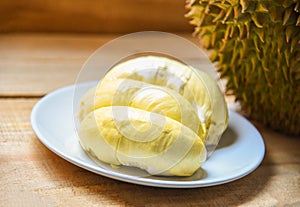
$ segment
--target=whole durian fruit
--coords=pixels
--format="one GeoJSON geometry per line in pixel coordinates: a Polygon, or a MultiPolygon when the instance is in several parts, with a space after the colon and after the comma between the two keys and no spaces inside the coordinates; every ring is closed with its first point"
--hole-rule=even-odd
{"type": "Polygon", "coordinates": [[[187,7],[189,11],[186,16],[191,19],[190,23],[195,26],[195,35],[200,37],[203,47],[207,48],[211,53],[211,60],[217,63],[217,68],[223,78],[227,79],[227,93],[235,95],[236,99],[240,102],[242,108],[250,118],[257,120],[272,128],[289,134],[300,135],[300,17],[300,0],[187,0],[187,7]]]}

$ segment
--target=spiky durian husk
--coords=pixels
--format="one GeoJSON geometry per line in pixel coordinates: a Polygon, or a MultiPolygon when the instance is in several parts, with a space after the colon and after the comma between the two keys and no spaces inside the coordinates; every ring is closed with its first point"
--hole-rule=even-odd
{"type": "Polygon", "coordinates": [[[243,109],[252,119],[260,121],[274,129],[282,131],[290,134],[300,135],[300,14],[300,0],[274,0],[270,1],[262,0],[187,0],[187,7],[190,10],[186,16],[191,19],[190,23],[195,26],[195,34],[200,37],[203,46],[211,51],[211,60],[217,62],[217,66],[222,78],[227,79],[227,93],[234,94],[236,98],[240,103],[243,109]]]}

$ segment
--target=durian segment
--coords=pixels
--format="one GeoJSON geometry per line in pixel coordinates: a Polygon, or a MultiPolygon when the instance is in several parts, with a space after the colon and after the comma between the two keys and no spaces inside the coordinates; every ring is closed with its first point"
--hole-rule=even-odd
{"type": "Polygon", "coordinates": [[[108,72],[103,79],[103,81],[110,80],[114,80],[122,78],[137,80],[148,83],[161,86],[165,86],[169,88],[173,89],[182,93],[183,90],[186,83],[189,79],[191,75],[192,71],[185,65],[177,61],[168,58],[155,56],[142,56],[122,62],[118,64],[111,68],[108,72]]]}
{"type": "Polygon", "coordinates": [[[84,150],[95,156],[98,159],[104,162],[109,163],[115,165],[119,165],[121,164],[116,157],[116,149],[119,142],[122,137],[119,132],[117,128],[114,127],[114,120],[108,110],[101,110],[102,114],[98,114],[102,116],[96,116],[93,111],[87,115],[81,122],[79,127],[78,132],[80,143],[84,150]]]}
{"type": "Polygon", "coordinates": [[[94,101],[96,89],[98,87],[92,87],[83,95],[80,101],[79,111],[78,114],[78,118],[80,122],[93,110],[94,106],[94,101]]]}
{"type": "Polygon", "coordinates": [[[110,106],[127,106],[132,98],[136,92],[145,86],[145,83],[138,81],[132,81],[124,79],[114,80],[115,81],[105,82],[101,81],[97,86],[88,90],[86,94],[82,98],[80,105],[79,119],[81,120],[88,114],[92,111],[101,107],[110,106]]]}
{"type": "Polygon", "coordinates": [[[83,97],[80,104],[80,114],[79,119],[81,120],[88,114],[92,111],[99,108],[107,106],[128,106],[131,100],[134,96],[134,94],[142,88],[147,86],[145,83],[138,81],[123,79],[119,79],[112,81],[107,82],[102,81],[95,87],[90,89],[83,97]]]}
{"type": "Polygon", "coordinates": [[[135,94],[134,98],[130,102],[129,106],[136,108],[142,109],[150,112],[154,112],[159,114],[164,115],[177,121],[181,123],[191,129],[201,137],[203,138],[203,142],[206,135],[206,128],[205,123],[201,122],[195,110],[191,104],[184,98],[181,95],[174,91],[164,87],[158,87],[152,86],[143,88],[135,94]]]}
{"type": "Polygon", "coordinates": [[[205,124],[200,121],[195,110],[192,106],[186,99],[176,92],[167,88],[156,86],[139,81],[127,79],[119,79],[112,81],[103,81],[96,87],[89,90],[82,98],[80,110],[80,120],[82,120],[87,114],[96,109],[107,106],[129,106],[160,114],[168,117],[180,122],[191,129],[201,137],[204,138],[206,135],[206,131],[205,124]]]}
{"type": "Polygon", "coordinates": [[[228,111],[224,96],[218,88],[217,84],[210,76],[203,72],[199,72],[195,69],[175,60],[167,58],[155,56],[143,56],[123,62],[115,66],[107,73],[102,81],[104,82],[109,81],[114,81],[120,78],[123,78],[137,80],[156,85],[167,87],[181,94],[185,99],[189,101],[197,112],[199,118],[205,124],[207,131],[213,132],[207,137],[206,144],[217,144],[218,139],[224,131],[228,122],[228,111]]]}
{"type": "Polygon", "coordinates": [[[206,87],[209,89],[211,98],[212,100],[212,106],[213,112],[211,118],[212,121],[209,129],[207,133],[206,144],[208,146],[214,146],[218,145],[219,137],[223,131],[224,132],[227,127],[228,123],[228,111],[226,102],[223,94],[220,89],[211,76],[204,72],[196,69],[192,69],[199,74],[201,79],[206,83],[206,87]]]}
{"type": "Polygon", "coordinates": [[[114,106],[110,107],[103,107],[96,110],[87,115],[82,122],[79,129],[79,137],[83,148],[91,152],[100,160],[109,163],[119,165],[119,164],[137,167],[145,170],[149,173],[155,175],[180,176],[190,176],[199,168],[206,158],[206,150],[200,137],[189,128],[174,120],[162,115],[135,108],[123,106],[114,106]]]}

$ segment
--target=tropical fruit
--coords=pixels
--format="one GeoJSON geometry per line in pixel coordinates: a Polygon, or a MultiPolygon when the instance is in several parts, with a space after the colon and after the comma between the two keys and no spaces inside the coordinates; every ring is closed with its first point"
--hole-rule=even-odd
{"type": "Polygon", "coordinates": [[[190,176],[199,168],[206,158],[206,149],[200,137],[189,128],[172,119],[162,115],[135,108],[123,106],[109,106],[100,108],[88,114],[82,122],[79,129],[80,140],[83,147],[86,151],[90,152],[98,159],[105,162],[116,165],[123,165],[137,167],[145,170],[150,174],[154,175],[175,176],[190,176]]]}
{"type": "Polygon", "coordinates": [[[114,81],[117,79],[123,78],[141,81],[150,84],[166,87],[175,91],[185,98],[189,102],[192,104],[199,118],[205,125],[207,129],[206,145],[215,145],[226,128],[228,121],[228,109],[223,95],[215,81],[206,73],[184,64],[178,61],[164,57],[152,56],[143,56],[126,61],[119,64],[112,68],[105,76],[102,81],[103,85],[107,81],[114,81]]]}
{"type": "Polygon", "coordinates": [[[218,142],[219,138],[227,127],[228,119],[228,112],[224,97],[214,80],[208,75],[191,67],[177,61],[162,57],[154,56],[142,56],[121,63],[115,66],[106,74],[98,85],[92,88],[82,97],[79,113],[80,124],[79,129],[80,142],[83,148],[102,161],[115,165],[124,165],[137,167],[145,170],[152,175],[176,176],[189,176],[193,174],[213,151],[218,142]]]}
{"type": "Polygon", "coordinates": [[[221,74],[221,77],[227,80],[227,93],[236,95],[235,96],[248,116],[263,123],[271,128],[295,135],[300,135],[300,32],[300,17],[299,13],[300,5],[300,0],[273,0],[271,1],[261,0],[187,0],[187,7],[190,10],[186,16],[190,19],[190,23],[195,26],[195,35],[200,37],[203,46],[209,50],[211,54],[211,60],[217,63],[217,68],[221,74]]]}

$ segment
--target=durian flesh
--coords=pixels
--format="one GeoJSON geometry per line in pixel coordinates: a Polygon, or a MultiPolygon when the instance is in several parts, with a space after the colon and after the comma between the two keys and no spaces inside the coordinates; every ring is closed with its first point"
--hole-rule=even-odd
{"type": "Polygon", "coordinates": [[[171,59],[155,56],[145,56],[126,61],[115,66],[108,72],[97,86],[89,90],[82,98],[79,114],[80,123],[79,134],[81,144],[85,150],[96,156],[100,160],[115,165],[126,165],[141,168],[154,175],[188,176],[193,174],[202,164],[211,150],[205,150],[210,146],[216,146],[219,138],[227,127],[228,117],[227,107],[223,96],[216,83],[209,75],[171,59]]]}
{"type": "Polygon", "coordinates": [[[149,173],[155,175],[162,175],[169,176],[173,175],[182,176],[187,176],[191,175],[199,168],[206,158],[206,152],[205,147],[200,137],[189,128],[172,119],[162,115],[135,108],[123,106],[110,106],[103,107],[89,113],[81,123],[79,130],[79,134],[83,148],[87,151],[89,151],[100,160],[115,165],[124,165],[137,167],[145,170],[149,173]]]}
{"type": "Polygon", "coordinates": [[[137,80],[147,83],[155,85],[169,88],[178,93],[191,103],[196,111],[200,120],[205,124],[208,132],[206,138],[206,145],[216,145],[220,136],[227,126],[228,120],[228,111],[223,94],[220,90],[215,81],[207,74],[184,64],[178,61],[163,57],[151,56],[146,56],[129,60],[119,64],[112,68],[105,76],[101,82],[112,81],[122,78],[137,80]]]}
{"type": "Polygon", "coordinates": [[[201,137],[203,138],[203,142],[206,134],[206,129],[204,124],[200,120],[196,112],[188,101],[180,95],[174,91],[164,87],[159,87],[139,81],[128,79],[121,79],[123,78],[112,81],[104,81],[96,87],[90,89],[85,95],[82,100],[79,115],[81,121],[87,114],[96,109],[107,106],[129,106],[164,115],[175,120],[180,122],[190,128],[201,137]]]}

